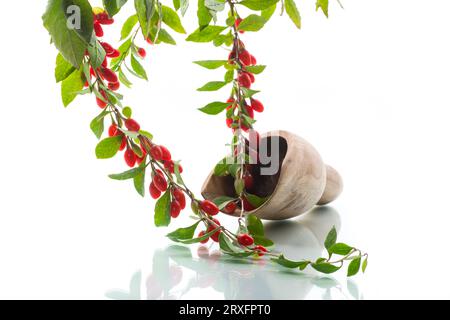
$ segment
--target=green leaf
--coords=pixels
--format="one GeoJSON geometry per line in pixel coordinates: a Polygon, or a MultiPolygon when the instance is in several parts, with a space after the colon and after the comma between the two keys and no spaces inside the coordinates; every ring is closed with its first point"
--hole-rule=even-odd
{"type": "Polygon", "coordinates": [[[144,130],[140,130],[139,133],[140,134],[145,137],[146,137],[151,140],[153,139],[153,135],[150,133],[144,130]]]}
{"type": "Polygon", "coordinates": [[[269,21],[270,19],[273,15],[277,7],[277,5],[275,4],[261,11],[261,16],[267,20],[265,21],[269,21]]]}
{"type": "Polygon", "coordinates": [[[259,236],[254,236],[254,243],[257,245],[261,245],[265,247],[272,247],[274,244],[275,243],[271,240],[267,238],[259,236]]]}
{"type": "Polygon", "coordinates": [[[121,32],[121,41],[128,37],[137,23],[138,23],[138,17],[135,13],[135,15],[130,16],[125,22],[122,27],[121,32]]]}
{"type": "Polygon", "coordinates": [[[209,11],[206,7],[205,4],[205,0],[198,0],[198,8],[197,12],[198,22],[201,30],[211,22],[212,18],[212,16],[209,11]]]}
{"type": "Polygon", "coordinates": [[[117,153],[118,152],[122,142],[122,137],[120,136],[116,136],[114,137],[109,137],[99,142],[99,143],[96,147],[96,148],[95,152],[98,159],[108,159],[114,157],[117,153]]]}
{"type": "Polygon", "coordinates": [[[106,10],[111,17],[119,13],[120,9],[126,4],[128,0],[103,0],[103,5],[106,10]]]}
{"type": "Polygon", "coordinates": [[[245,187],[245,183],[243,179],[237,178],[234,182],[234,186],[236,194],[241,195],[243,192],[245,187]]]}
{"type": "Polygon", "coordinates": [[[222,231],[219,236],[219,245],[221,250],[228,253],[228,252],[235,253],[233,252],[238,252],[240,251],[230,240],[222,231]]]}
{"type": "Polygon", "coordinates": [[[103,133],[104,129],[104,117],[109,113],[105,110],[92,120],[90,124],[90,128],[97,138],[98,139],[100,139],[103,133]]]}
{"type": "Polygon", "coordinates": [[[210,115],[215,115],[219,114],[224,110],[225,110],[229,103],[217,102],[213,102],[198,110],[210,115]]]}
{"type": "Polygon", "coordinates": [[[194,61],[194,63],[205,68],[210,69],[216,69],[221,67],[225,65],[229,61],[225,60],[205,60],[201,61],[194,61]]]}
{"type": "Polygon", "coordinates": [[[256,94],[260,92],[261,91],[246,88],[242,87],[241,88],[241,89],[245,98],[250,98],[254,96],[256,94]]]}
{"type": "Polygon", "coordinates": [[[266,66],[264,65],[257,65],[253,66],[249,66],[245,67],[247,71],[253,74],[259,74],[263,72],[265,70],[266,66]]]}
{"type": "Polygon", "coordinates": [[[208,26],[203,29],[198,29],[187,37],[185,41],[200,42],[208,42],[212,41],[216,37],[224,30],[226,29],[226,27],[218,26],[208,26]]]}
{"type": "Polygon", "coordinates": [[[356,257],[358,258],[353,259],[350,263],[348,267],[347,274],[348,278],[349,277],[356,275],[359,271],[361,264],[361,257],[356,257]]]}
{"type": "Polygon", "coordinates": [[[190,244],[199,243],[207,239],[218,231],[215,229],[207,233],[201,237],[196,238],[192,239],[183,240],[179,239],[175,239],[171,238],[172,241],[178,242],[184,244],[190,244]]]}
{"type": "Polygon", "coordinates": [[[180,228],[168,234],[167,237],[168,237],[173,240],[189,240],[193,238],[196,230],[198,226],[201,221],[197,222],[191,226],[186,228],[180,228]]]}
{"type": "Polygon", "coordinates": [[[290,18],[299,29],[301,28],[301,19],[300,14],[294,1],[295,0],[285,0],[285,9],[287,13],[290,18]]]}
{"type": "Polygon", "coordinates": [[[267,200],[268,199],[264,197],[260,197],[249,193],[246,193],[245,195],[247,199],[250,203],[253,206],[257,208],[264,204],[267,200]]]}
{"type": "Polygon", "coordinates": [[[239,258],[245,258],[250,256],[254,254],[253,251],[249,251],[233,252],[223,251],[223,253],[224,253],[231,256],[239,258]]]}
{"type": "Polygon", "coordinates": [[[349,254],[353,249],[353,248],[343,243],[337,243],[333,245],[327,251],[331,254],[344,255],[342,256],[349,254]]]}
{"type": "Polygon", "coordinates": [[[229,203],[234,201],[237,199],[235,198],[225,196],[221,196],[216,198],[213,200],[213,203],[217,205],[219,209],[219,210],[223,210],[229,203]]]}
{"type": "Polygon", "coordinates": [[[102,64],[106,56],[106,53],[102,45],[101,45],[97,39],[94,39],[88,47],[88,51],[90,58],[90,62],[92,66],[94,69],[99,68],[102,64]]]}
{"type": "Polygon", "coordinates": [[[176,45],[176,42],[170,34],[164,29],[160,29],[158,37],[158,39],[157,43],[159,43],[161,42],[173,45],[176,45]]]}
{"type": "Polygon", "coordinates": [[[316,3],[316,11],[320,8],[321,8],[325,16],[328,18],[328,12],[329,0],[317,0],[316,3]]]}
{"type": "Polygon", "coordinates": [[[184,16],[187,11],[187,10],[189,6],[189,0],[180,0],[180,7],[182,16],[184,16]]]}
{"type": "Polygon", "coordinates": [[[175,9],[176,10],[178,11],[180,9],[181,5],[180,0],[173,0],[173,5],[175,9]]]}
{"type": "Polygon", "coordinates": [[[363,262],[362,265],[362,272],[365,273],[368,263],[368,257],[366,257],[363,262]]]}
{"type": "Polygon", "coordinates": [[[145,169],[141,167],[137,167],[119,174],[113,174],[109,175],[109,178],[116,180],[122,181],[132,179],[136,177],[137,175],[141,174],[144,170],[145,169]]]}
{"type": "Polygon", "coordinates": [[[132,84],[128,78],[127,77],[122,70],[123,69],[119,69],[119,81],[126,86],[126,87],[131,88],[132,84]]]}
{"type": "Polygon", "coordinates": [[[143,161],[138,168],[142,169],[141,170],[133,179],[133,181],[135,189],[138,193],[140,195],[143,197],[145,197],[145,161],[143,161]]]}
{"type": "Polygon", "coordinates": [[[226,85],[227,85],[227,82],[219,81],[211,81],[213,82],[209,82],[200,88],[197,89],[197,91],[216,91],[222,88],[226,85]]]}
{"type": "Polygon", "coordinates": [[[72,74],[76,69],[68,62],[64,58],[60,53],[58,53],[56,61],[55,74],[55,78],[57,83],[62,81],[64,80],[72,74]]]}
{"type": "Polygon", "coordinates": [[[152,25],[151,20],[156,11],[155,4],[155,0],[135,0],[135,8],[138,18],[139,23],[141,27],[144,38],[148,38],[152,25]]]}
{"type": "Polygon", "coordinates": [[[329,232],[325,240],[324,245],[327,250],[328,250],[336,243],[337,237],[337,231],[334,225],[333,227],[329,232]]]}
{"type": "MultiPolygon", "coordinates": [[[[77,69],[81,66],[87,46],[92,37],[93,31],[93,19],[92,8],[87,0],[49,0],[46,10],[42,18],[44,26],[49,32],[53,42],[63,57],[77,69]],[[66,16],[68,7],[73,5],[77,6],[80,10],[80,16],[74,15],[68,19],[66,16]],[[76,22],[80,22],[78,30],[71,27],[76,26],[76,22]],[[74,18],[79,18],[79,21],[73,21],[74,18]],[[72,25],[68,25],[68,22],[75,22],[72,25]]],[[[70,14],[73,12],[69,10],[70,14]]]]}
{"type": "Polygon", "coordinates": [[[305,269],[308,264],[309,266],[310,262],[308,261],[304,261],[306,260],[300,261],[293,261],[285,258],[284,255],[281,255],[277,258],[272,258],[271,260],[274,262],[287,268],[291,268],[292,269],[297,268],[301,268],[301,270],[305,269]]]}
{"type": "Polygon", "coordinates": [[[164,194],[157,202],[155,208],[154,222],[157,227],[167,226],[169,225],[171,220],[170,209],[170,190],[167,190],[164,194]]]}
{"type": "Polygon", "coordinates": [[[234,74],[235,74],[234,70],[228,70],[225,74],[224,79],[226,83],[229,83],[233,81],[234,79],[234,74]]]}
{"type": "Polygon", "coordinates": [[[148,80],[148,77],[146,72],[144,68],[141,64],[135,57],[133,54],[131,57],[131,66],[133,70],[139,77],[143,79],[148,80]]]}
{"type": "Polygon", "coordinates": [[[175,31],[179,33],[185,34],[186,32],[177,13],[172,9],[169,7],[163,5],[162,8],[162,20],[164,23],[175,31]]]}
{"type": "Polygon", "coordinates": [[[264,237],[264,227],[262,222],[258,217],[253,214],[250,214],[246,216],[246,223],[249,233],[253,236],[257,236],[264,237]]]}
{"type": "Polygon", "coordinates": [[[324,262],[320,262],[318,263],[312,263],[311,266],[316,270],[322,273],[326,274],[330,274],[336,272],[340,269],[340,266],[336,266],[329,263],[324,262]]]}
{"type": "Polygon", "coordinates": [[[227,161],[228,157],[226,157],[216,164],[215,168],[214,169],[214,175],[217,176],[224,176],[228,174],[228,166],[227,161]]]}
{"type": "Polygon", "coordinates": [[[61,95],[64,107],[67,107],[70,103],[74,101],[79,91],[83,90],[84,84],[83,74],[82,70],[77,70],[68,77],[62,81],[61,88],[61,95]]]}
{"type": "Polygon", "coordinates": [[[244,0],[239,3],[239,4],[243,5],[253,10],[264,10],[276,4],[280,0],[244,0]]]}
{"type": "Polygon", "coordinates": [[[250,15],[244,19],[242,21],[239,25],[238,29],[242,31],[258,31],[262,28],[263,28],[266,22],[267,22],[266,19],[260,16],[255,14],[250,15]]]}

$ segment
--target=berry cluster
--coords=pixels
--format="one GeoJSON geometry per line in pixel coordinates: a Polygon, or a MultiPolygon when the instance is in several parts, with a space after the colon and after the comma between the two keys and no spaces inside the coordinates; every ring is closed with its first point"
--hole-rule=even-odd
{"type": "MultiPolygon", "coordinates": [[[[107,81],[107,88],[112,91],[117,91],[120,87],[120,83],[117,74],[109,68],[109,63],[108,59],[114,59],[119,57],[122,53],[107,42],[99,41],[105,51],[106,55],[101,67],[95,69],[91,67],[90,70],[90,78],[100,78],[105,81],[107,81]]],[[[101,38],[105,35],[102,25],[110,25],[114,23],[114,19],[110,17],[107,12],[102,9],[94,9],[94,31],[97,38],[101,38]]],[[[102,88],[98,88],[98,91],[102,97],[96,97],[97,105],[102,109],[106,108],[109,103],[109,98],[107,92],[102,88]]],[[[138,48],[137,51],[139,56],[143,59],[146,57],[146,52],[144,48],[138,48]]],[[[89,81],[86,80],[85,87],[89,87],[89,81]]],[[[85,55],[90,55],[87,51],[85,55]]]]}
{"type": "Polygon", "coordinates": [[[250,97],[248,101],[244,98],[240,88],[250,89],[252,85],[256,80],[254,74],[247,69],[247,67],[256,65],[257,61],[255,57],[246,50],[244,43],[240,40],[235,42],[232,50],[229,55],[228,59],[230,64],[238,66],[238,74],[236,81],[240,87],[238,91],[234,91],[233,96],[226,101],[231,104],[227,107],[226,122],[227,126],[235,130],[239,128],[247,132],[251,126],[242,116],[242,114],[254,120],[254,112],[264,112],[264,105],[258,100],[250,97]]]}

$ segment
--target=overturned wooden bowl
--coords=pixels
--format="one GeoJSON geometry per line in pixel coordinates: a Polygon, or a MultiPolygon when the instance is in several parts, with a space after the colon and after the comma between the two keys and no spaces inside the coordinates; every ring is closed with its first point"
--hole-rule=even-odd
{"type": "MultiPolygon", "coordinates": [[[[310,210],[316,205],[325,205],[335,200],[341,193],[343,189],[342,179],[338,172],[330,166],[324,164],[320,155],[313,146],[303,139],[296,135],[286,131],[272,131],[261,135],[261,145],[266,144],[270,146],[275,140],[279,145],[279,166],[275,174],[270,175],[256,174],[254,186],[250,192],[260,197],[268,198],[266,202],[258,208],[245,214],[254,214],[262,219],[271,220],[284,220],[300,215],[310,210]]],[[[202,188],[202,194],[205,199],[212,200],[221,196],[235,197],[234,180],[231,176],[215,176],[212,172],[206,180],[202,188]]],[[[241,213],[239,208],[232,215],[237,216],[241,213]]],[[[261,173],[264,166],[258,166],[257,170],[261,173]]]]}

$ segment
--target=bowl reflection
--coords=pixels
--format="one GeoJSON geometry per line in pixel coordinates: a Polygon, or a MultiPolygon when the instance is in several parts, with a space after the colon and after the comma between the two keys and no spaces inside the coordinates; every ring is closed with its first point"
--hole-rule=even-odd
{"type": "MultiPolygon", "coordinates": [[[[307,269],[303,272],[283,268],[264,259],[244,260],[223,255],[217,250],[212,250],[205,246],[191,248],[179,245],[172,245],[162,250],[158,250],[154,253],[152,270],[146,278],[142,279],[141,271],[132,276],[129,291],[119,290],[114,290],[107,292],[106,297],[115,299],[191,299],[197,295],[204,296],[201,292],[207,293],[213,291],[224,299],[248,300],[269,299],[283,299],[296,300],[309,298],[309,293],[314,289],[316,295],[324,299],[338,298],[345,299],[352,297],[357,300],[361,297],[356,283],[352,281],[347,281],[346,289],[334,278],[330,276],[320,276],[315,271],[307,269]]],[[[301,217],[293,220],[270,222],[266,224],[266,236],[274,241],[277,245],[276,249],[293,260],[308,259],[314,260],[321,256],[323,248],[323,243],[328,232],[334,225],[339,231],[340,223],[340,217],[336,210],[330,207],[318,207],[301,217]]]]}

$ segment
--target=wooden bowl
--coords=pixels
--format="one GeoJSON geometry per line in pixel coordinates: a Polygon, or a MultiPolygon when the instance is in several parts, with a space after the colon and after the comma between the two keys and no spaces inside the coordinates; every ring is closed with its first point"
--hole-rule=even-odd
{"type": "MultiPolygon", "coordinates": [[[[286,131],[272,131],[261,135],[261,145],[267,143],[269,151],[271,144],[277,141],[279,145],[279,166],[277,172],[271,175],[255,175],[255,186],[249,192],[258,196],[267,198],[266,202],[258,208],[245,214],[254,214],[262,219],[271,220],[284,220],[300,215],[310,210],[316,205],[325,205],[335,200],[341,193],[343,189],[342,178],[336,170],[329,166],[324,164],[320,155],[313,146],[299,136],[286,131]]],[[[234,184],[234,178],[230,176],[216,176],[211,173],[206,180],[202,188],[202,194],[205,199],[212,200],[221,196],[235,197],[234,184]]],[[[231,215],[240,216],[240,208],[231,215]]],[[[260,172],[265,166],[255,168],[260,172]]]]}

